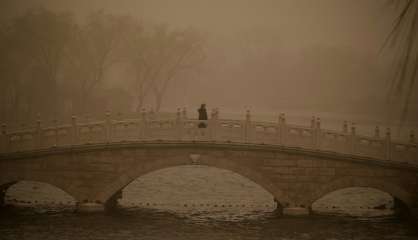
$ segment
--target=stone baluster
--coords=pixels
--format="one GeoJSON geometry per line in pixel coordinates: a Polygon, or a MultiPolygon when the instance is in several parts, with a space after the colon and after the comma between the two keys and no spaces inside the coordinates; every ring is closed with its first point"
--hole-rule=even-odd
{"type": "Polygon", "coordinates": [[[391,129],[388,127],[386,130],[386,145],[385,143],[386,147],[386,160],[391,160],[391,129]]]}
{"type": "Polygon", "coordinates": [[[347,121],[344,121],[343,126],[343,133],[346,134],[348,133],[348,125],[347,121]]]}
{"type": "Polygon", "coordinates": [[[176,121],[175,125],[176,129],[176,140],[182,140],[183,138],[183,114],[181,108],[177,108],[176,117],[176,121]]]}
{"type": "Polygon", "coordinates": [[[77,123],[77,118],[76,116],[72,116],[72,122],[71,120],[72,130],[72,144],[74,145],[78,145],[79,143],[79,133],[77,123]]]}
{"type": "Polygon", "coordinates": [[[52,122],[54,129],[54,138],[55,136],[54,143],[54,147],[57,147],[59,142],[58,127],[58,123],[57,119],[54,119],[52,122]]]}
{"type": "Polygon", "coordinates": [[[250,142],[251,134],[251,115],[250,110],[246,110],[245,118],[244,131],[243,139],[245,143],[250,142]]]}
{"type": "Polygon", "coordinates": [[[185,120],[187,120],[187,112],[186,107],[183,107],[182,112],[182,118],[185,120]]]}
{"type": "Polygon", "coordinates": [[[143,108],[141,112],[141,126],[142,132],[141,130],[142,134],[141,137],[144,139],[146,139],[148,135],[148,119],[147,112],[145,108],[143,108]]]}
{"type": "Polygon", "coordinates": [[[351,125],[351,154],[355,154],[356,150],[356,126],[354,122],[351,125]]]}
{"type": "Polygon", "coordinates": [[[1,129],[0,148],[1,146],[0,151],[2,152],[6,152],[8,151],[9,141],[7,133],[7,126],[4,124],[3,123],[1,129]]]}
{"type": "Polygon", "coordinates": [[[279,120],[280,124],[280,143],[284,145],[286,144],[287,129],[286,122],[286,118],[284,113],[281,113],[280,116],[279,120]]]}
{"type": "Polygon", "coordinates": [[[376,138],[380,138],[380,130],[379,126],[376,126],[375,128],[374,137],[376,138]]]}
{"type": "Polygon", "coordinates": [[[316,127],[314,131],[316,132],[313,135],[315,143],[314,146],[317,149],[319,149],[321,145],[321,121],[319,117],[316,120],[316,127]]]}
{"type": "Polygon", "coordinates": [[[182,115],[181,110],[180,108],[177,108],[176,117],[176,121],[180,121],[181,119],[181,113],[182,115]]]}
{"type": "Polygon", "coordinates": [[[106,119],[105,124],[105,139],[106,143],[108,143],[112,142],[112,124],[111,115],[109,111],[106,111],[105,116],[106,119]]]}
{"type": "Polygon", "coordinates": [[[41,122],[39,114],[36,122],[36,143],[34,145],[35,148],[42,148],[43,145],[42,142],[43,139],[42,138],[43,134],[42,133],[41,122]]]}
{"type": "Polygon", "coordinates": [[[314,129],[316,125],[315,120],[316,119],[315,116],[312,116],[311,123],[311,128],[314,129]]]}
{"type": "Polygon", "coordinates": [[[218,126],[217,115],[217,111],[214,107],[211,112],[211,117],[209,121],[209,126],[210,138],[211,140],[216,141],[217,137],[217,130],[218,126]]]}
{"type": "Polygon", "coordinates": [[[415,142],[415,137],[414,132],[412,129],[409,136],[409,142],[412,144],[416,143],[415,142]]]}

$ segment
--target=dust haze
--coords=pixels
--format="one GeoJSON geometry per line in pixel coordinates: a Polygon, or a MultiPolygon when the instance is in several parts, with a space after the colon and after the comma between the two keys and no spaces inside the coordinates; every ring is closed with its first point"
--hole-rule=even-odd
{"type": "MultiPolygon", "coordinates": [[[[95,61],[79,55],[96,47],[94,43],[100,44],[107,35],[98,35],[91,46],[79,42],[77,47],[86,47],[79,54],[65,46],[66,51],[56,68],[56,78],[48,82],[39,80],[47,78],[41,64],[31,62],[19,64],[18,84],[11,83],[2,88],[1,121],[12,122],[23,122],[40,116],[47,119],[64,118],[72,115],[103,114],[106,110],[128,114],[151,108],[157,111],[174,112],[179,107],[186,107],[193,113],[202,102],[210,108],[218,107],[223,112],[243,112],[246,108],[255,113],[268,113],[274,115],[282,112],[306,115],[334,114],[338,118],[350,120],[359,116],[366,116],[386,125],[398,119],[397,107],[387,105],[388,86],[394,71],[394,53],[389,49],[382,50],[383,44],[392,27],[397,13],[385,5],[385,1],[312,0],[264,0],[260,1],[242,0],[175,0],[128,0],[118,1],[104,0],[74,1],[54,0],[0,0],[1,26],[7,29],[15,19],[26,15],[30,12],[50,11],[60,16],[68,14],[71,23],[81,29],[86,28],[93,17],[106,19],[110,16],[123,26],[131,25],[125,33],[121,27],[114,27],[125,43],[120,44],[119,50],[112,49],[112,57],[103,67],[100,78],[86,89],[80,86],[93,73],[81,74],[81,68],[74,68],[69,59],[75,59],[86,72],[98,66],[88,65],[95,61]],[[178,43],[193,52],[176,68],[177,55],[157,77],[150,84],[152,74],[146,76],[147,68],[135,61],[135,51],[138,47],[136,31],[139,27],[140,34],[147,35],[151,45],[158,32],[184,34],[184,42],[178,43]]],[[[164,56],[156,57],[156,53],[149,53],[148,64],[154,66],[149,72],[157,71],[155,66],[169,61],[164,56]]],[[[409,122],[416,126],[418,97],[414,95],[408,118],[409,122]]],[[[13,80],[10,74],[1,76],[2,85],[13,80]]],[[[28,34],[25,39],[34,43],[28,34]]],[[[146,43],[140,50],[149,49],[146,43]]],[[[2,47],[0,51],[7,51],[8,47],[2,47]]],[[[37,30],[47,32],[46,27],[37,30]]],[[[179,52],[174,43],[174,52],[179,52]]]]}

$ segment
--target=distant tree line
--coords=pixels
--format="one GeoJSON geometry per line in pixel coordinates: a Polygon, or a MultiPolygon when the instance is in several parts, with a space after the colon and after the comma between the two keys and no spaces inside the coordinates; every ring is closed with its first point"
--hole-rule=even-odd
{"type": "Polygon", "coordinates": [[[95,12],[79,23],[71,13],[60,13],[41,8],[29,10],[23,15],[2,23],[0,29],[0,122],[20,122],[34,120],[40,116],[44,119],[58,119],[72,115],[103,114],[105,110],[118,111],[140,111],[144,106],[147,98],[152,100],[152,105],[156,112],[160,110],[169,87],[182,72],[194,70],[205,58],[203,37],[193,29],[172,29],[167,25],[159,25],[145,24],[129,16],[112,15],[101,11],[95,12]],[[117,85],[107,88],[104,83],[110,72],[115,69],[130,75],[130,80],[116,79],[117,85]]]}

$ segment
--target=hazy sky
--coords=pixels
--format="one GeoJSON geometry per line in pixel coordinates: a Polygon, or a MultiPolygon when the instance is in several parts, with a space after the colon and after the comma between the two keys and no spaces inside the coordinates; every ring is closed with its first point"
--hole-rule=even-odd
{"type": "MultiPolygon", "coordinates": [[[[385,0],[144,0],[0,0],[3,17],[21,13],[27,8],[42,6],[55,10],[75,12],[80,18],[97,9],[119,14],[129,14],[145,21],[160,23],[167,23],[175,27],[193,27],[204,33],[208,40],[208,62],[204,69],[195,75],[184,77],[184,80],[173,85],[168,97],[173,100],[164,107],[173,109],[175,105],[199,105],[192,103],[206,101],[208,105],[240,110],[249,107],[265,111],[298,108],[312,111],[317,107],[325,109],[337,109],[340,103],[350,103],[351,107],[347,110],[339,109],[342,112],[349,112],[356,108],[360,109],[369,104],[379,105],[385,109],[384,96],[390,68],[389,51],[379,53],[385,38],[390,31],[395,14],[394,10],[388,8],[385,0]]],[[[114,72],[112,79],[124,78],[114,72]]]]}
{"type": "Polygon", "coordinates": [[[230,34],[244,29],[261,28],[268,28],[281,33],[281,37],[288,39],[295,44],[312,44],[319,43],[323,44],[346,45],[367,48],[382,43],[382,39],[390,28],[391,12],[387,7],[384,0],[289,0],[160,0],[74,0],[70,1],[64,0],[0,0],[5,15],[23,11],[27,8],[42,6],[55,10],[63,11],[68,10],[75,12],[83,16],[92,11],[102,9],[106,11],[122,14],[128,14],[140,18],[182,26],[194,26],[210,33],[223,34],[230,34]]]}

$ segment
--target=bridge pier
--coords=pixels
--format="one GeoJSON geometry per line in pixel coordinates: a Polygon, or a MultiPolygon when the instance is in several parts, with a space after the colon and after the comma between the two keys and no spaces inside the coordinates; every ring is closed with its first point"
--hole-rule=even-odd
{"type": "Polygon", "coordinates": [[[84,213],[93,213],[104,212],[105,210],[105,205],[101,203],[89,202],[85,202],[83,203],[78,203],[76,209],[77,212],[84,213]]]}
{"type": "Polygon", "coordinates": [[[297,207],[285,207],[287,208],[283,208],[283,215],[288,216],[303,216],[310,215],[310,211],[311,212],[309,208],[297,207]]]}
{"type": "Polygon", "coordinates": [[[105,210],[107,211],[111,211],[111,210],[116,208],[117,206],[118,200],[122,198],[122,191],[120,190],[117,192],[111,197],[110,198],[105,204],[104,207],[105,205],[105,210]]]}

